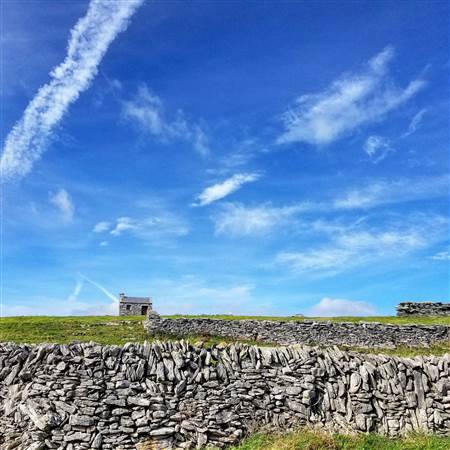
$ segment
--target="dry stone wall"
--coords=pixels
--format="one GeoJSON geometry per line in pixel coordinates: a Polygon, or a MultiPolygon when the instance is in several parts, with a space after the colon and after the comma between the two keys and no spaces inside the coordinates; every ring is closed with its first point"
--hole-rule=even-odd
{"type": "Polygon", "coordinates": [[[50,345],[0,344],[0,448],[22,450],[59,449],[137,449],[203,448],[209,445],[222,448],[237,441],[248,432],[263,427],[279,427],[288,428],[306,425],[324,426],[337,431],[373,431],[389,435],[417,431],[450,434],[450,356],[403,358],[343,352],[336,348],[324,350],[298,346],[263,348],[241,344],[203,348],[182,342],[127,344],[122,347],[92,344],[50,345]]]}
{"type": "Polygon", "coordinates": [[[397,305],[397,315],[400,316],[450,316],[450,303],[434,302],[402,302],[397,305]]]}
{"type": "Polygon", "coordinates": [[[283,345],[300,344],[317,345],[337,345],[353,347],[395,347],[404,345],[419,346],[426,346],[436,342],[450,341],[450,327],[446,326],[396,325],[389,325],[371,322],[361,323],[341,323],[321,321],[277,321],[243,320],[199,319],[184,318],[176,319],[148,318],[144,325],[149,334],[167,334],[182,337],[188,336],[203,335],[219,336],[239,340],[255,341],[283,345]]]}

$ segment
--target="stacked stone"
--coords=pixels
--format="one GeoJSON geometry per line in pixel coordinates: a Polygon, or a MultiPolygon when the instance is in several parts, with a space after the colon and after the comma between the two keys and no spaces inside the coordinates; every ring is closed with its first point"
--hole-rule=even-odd
{"type": "Polygon", "coordinates": [[[450,303],[434,302],[403,302],[398,304],[396,308],[398,316],[450,316],[450,303]]]}
{"type": "Polygon", "coordinates": [[[274,348],[261,348],[240,344],[202,348],[182,341],[128,344],[122,347],[87,344],[55,345],[30,345],[0,344],[0,448],[21,450],[60,449],[171,449],[203,448],[208,445],[222,448],[237,441],[249,431],[264,427],[282,427],[286,429],[306,425],[316,425],[338,431],[372,431],[395,436],[410,430],[450,434],[450,356],[403,358],[360,354],[332,348],[326,350],[297,346],[274,348]]]}
{"type": "Polygon", "coordinates": [[[366,348],[380,347],[385,348],[401,346],[428,346],[433,343],[450,341],[450,327],[438,325],[391,325],[371,322],[359,323],[341,323],[322,321],[272,321],[250,320],[227,320],[200,318],[196,319],[186,318],[174,319],[148,318],[144,324],[145,328],[150,335],[167,334],[181,337],[194,335],[205,336],[218,336],[238,340],[244,340],[262,342],[281,345],[289,345],[302,343],[309,345],[335,345],[366,348]]]}

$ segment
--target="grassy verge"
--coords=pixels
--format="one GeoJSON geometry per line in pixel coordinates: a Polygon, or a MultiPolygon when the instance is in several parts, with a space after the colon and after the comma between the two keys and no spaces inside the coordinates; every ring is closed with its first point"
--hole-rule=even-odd
{"type": "MultiPolygon", "coordinates": [[[[110,344],[121,345],[127,342],[142,342],[154,339],[167,340],[180,339],[176,336],[168,336],[162,335],[151,338],[145,333],[142,324],[143,318],[139,316],[127,317],[103,316],[48,317],[40,316],[34,317],[10,317],[0,319],[0,342],[33,343],[49,342],[54,343],[69,343],[75,341],[86,342],[93,341],[103,344],[110,344]]],[[[429,347],[401,347],[394,349],[371,349],[345,348],[351,350],[368,353],[381,353],[402,356],[431,355],[441,355],[445,353],[450,353],[450,342],[433,345],[429,347]]],[[[223,342],[227,343],[236,342],[232,340],[215,336],[189,336],[183,338],[191,342],[203,341],[205,346],[216,345],[223,342]]],[[[444,319],[449,322],[450,318],[433,318],[421,317],[417,318],[419,323],[442,323],[444,319]]],[[[205,316],[205,317],[246,319],[250,316],[205,316]]],[[[302,320],[298,318],[289,318],[251,317],[255,319],[302,320]]],[[[360,318],[332,318],[336,320],[360,320],[360,318]]],[[[267,345],[250,341],[240,341],[248,344],[267,345]]],[[[377,318],[363,318],[367,321],[370,320],[381,319],[377,318]]],[[[409,323],[414,323],[414,318],[408,318],[409,323]]],[[[384,319],[406,319],[400,318],[390,318],[384,317],[384,319]]]]}
{"type": "Polygon", "coordinates": [[[387,355],[405,357],[424,356],[428,355],[441,356],[447,353],[450,353],[450,342],[442,342],[444,343],[433,344],[427,347],[414,347],[402,346],[394,348],[348,348],[340,347],[344,350],[350,350],[355,351],[360,353],[383,354],[387,355]]]}
{"type": "Polygon", "coordinates": [[[143,342],[147,337],[142,326],[142,317],[135,317],[95,316],[71,317],[40,317],[10,317],[0,319],[0,341],[8,341],[20,343],[39,343],[43,342],[60,343],[69,343],[75,341],[86,342],[93,341],[103,344],[115,344],[120,345],[132,341],[143,342]]]}
{"type": "Polygon", "coordinates": [[[356,435],[351,435],[327,434],[322,432],[310,431],[299,431],[290,433],[276,434],[271,434],[259,433],[245,440],[240,445],[227,449],[230,450],[446,450],[450,449],[450,437],[445,437],[418,435],[411,435],[406,437],[394,439],[372,434],[356,435]]]}

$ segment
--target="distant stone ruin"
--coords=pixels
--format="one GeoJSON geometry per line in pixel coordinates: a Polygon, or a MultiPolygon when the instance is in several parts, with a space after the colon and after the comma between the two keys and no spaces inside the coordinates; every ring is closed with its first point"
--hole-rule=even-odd
{"type": "Polygon", "coordinates": [[[157,313],[152,309],[152,301],[150,297],[129,297],[122,293],[119,296],[119,316],[130,316],[141,315],[146,316],[148,315],[152,316],[157,313]]]}
{"type": "Polygon", "coordinates": [[[450,316],[450,303],[434,302],[402,302],[397,305],[397,316],[450,316]]]}

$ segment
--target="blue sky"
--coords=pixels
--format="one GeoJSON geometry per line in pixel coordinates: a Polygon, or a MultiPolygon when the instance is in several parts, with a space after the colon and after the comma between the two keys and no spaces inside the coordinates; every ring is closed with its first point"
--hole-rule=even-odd
{"type": "Polygon", "coordinates": [[[3,8],[2,152],[3,250],[2,315],[116,313],[116,294],[150,295],[160,313],[196,313],[354,315],[393,314],[396,303],[407,300],[449,300],[449,174],[448,2],[153,2],[69,1],[6,2],[3,8]]]}

